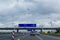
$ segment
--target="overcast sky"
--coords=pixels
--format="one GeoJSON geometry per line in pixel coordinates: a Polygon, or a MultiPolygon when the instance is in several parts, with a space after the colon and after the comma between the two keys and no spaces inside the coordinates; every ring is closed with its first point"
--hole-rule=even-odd
{"type": "Polygon", "coordinates": [[[20,23],[36,23],[38,28],[39,27],[41,26],[39,25],[44,25],[44,27],[51,27],[51,23],[53,27],[59,27],[60,25],[60,0],[0,0],[0,27],[9,27],[16,26],[20,23]],[[13,24],[13,25],[12,26],[12,24],[13,24]]]}

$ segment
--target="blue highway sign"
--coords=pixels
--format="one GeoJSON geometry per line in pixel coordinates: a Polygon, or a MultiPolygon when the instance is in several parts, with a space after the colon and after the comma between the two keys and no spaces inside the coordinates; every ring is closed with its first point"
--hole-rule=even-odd
{"type": "Polygon", "coordinates": [[[36,24],[18,24],[19,27],[36,27],[36,24]]]}

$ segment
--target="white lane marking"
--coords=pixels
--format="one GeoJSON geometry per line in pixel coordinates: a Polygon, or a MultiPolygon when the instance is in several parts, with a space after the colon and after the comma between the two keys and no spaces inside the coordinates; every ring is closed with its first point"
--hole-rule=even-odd
{"type": "MultiPolygon", "coordinates": [[[[20,37],[17,37],[14,39],[21,40],[20,37]]],[[[23,39],[29,35],[23,35],[25,36],[20,36],[24,38],[23,39]]]]}
{"type": "Polygon", "coordinates": [[[38,39],[43,40],[42,38],[36,35],[36,36],[38,39]]]}
{"type": "Polygon", "coordinates": [[[25,35],[21,37],[25,38],[30,35],[25,35]]]}
{"type": "Polygon", "coordinates": [[[18,40],[20,40],[19,37],[18,40]]]}

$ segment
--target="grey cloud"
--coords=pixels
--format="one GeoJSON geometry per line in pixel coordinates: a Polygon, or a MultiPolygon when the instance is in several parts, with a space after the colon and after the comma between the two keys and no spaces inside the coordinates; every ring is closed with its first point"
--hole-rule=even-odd
{"type": "MultiPolygon", "coordinates": [[[[60,16],[56,16],[56,15],[60,15],[59,9],[60,10],[58,6],[60,6],[60,5],[57,3],[56,5],[56,2],[57,0],[56,1],[53,1],[52,0],[50,1],[50,0],[46,0],[46,1],[40,0],[40,1],[39,0],[31,0],[29,1],[29,0],[25,0],[25,1],[19,1],[20,3],[18,4],[18,6],[14,4],[16,3],[16,1],[13,2],[12,1],[9,3],[10,5],[12,5],[11,2],[14,3],[13,5],[15,6],[12,6],[11,8],[8,8],[1,11],[0,11],[0,22],[4,23],[6,22],[11,24],[10,22],[13,22],[14,21],[15,22],[15,21],[18,21],[18,22],[23,22],[24,20],[25,22],[31,22],[31,23],[40,23],[41,22],[42,23],[42,22],[49,22],[51,20],[52,21],[52,20],[60,20],[60,16]],[[32,3],[31,5],[30,3],[32,3]],[[47,18],[50,17],[50,18],[47,18]],[[29,2],[27,3],[27,2],[29,2]],[[26,3],[24,4],[24,3],[26,3]],[[26,16],[26,15],[28,15],[26,16]],[[21,3],[22,2],[22,3],[21,3]],[[58,5],[57,4],[58,4],[58,5]],[[56,17],[55,16],[56,16],[56,17]]],[[[4,1],[5,3],[10,1],[4,1]]],[[[0,0],[1,2],[4,2],[0,0]]],[[[6,4],[3,4],[6,5],[6,4]]],[[[7,7],[9,7],[7,6],[7,7]]],[[[1,4],[1,3],[0,3],[1,4]]],[[[1,5],[0,5],[1,6],[1,5]]]]}

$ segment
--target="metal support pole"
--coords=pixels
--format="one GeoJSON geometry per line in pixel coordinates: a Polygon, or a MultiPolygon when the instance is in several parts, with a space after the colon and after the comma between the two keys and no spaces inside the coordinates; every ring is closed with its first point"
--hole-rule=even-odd
{"type": "Polygon", "coordinates": [[[42,30],[41,28],[41,32],[42,34],[42,30]]]}
{"type": "Polygon", "coordinates": [[[19,29],[17,29],[17,34],[19,31],[19,29]]]}

